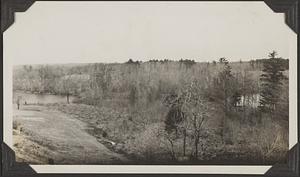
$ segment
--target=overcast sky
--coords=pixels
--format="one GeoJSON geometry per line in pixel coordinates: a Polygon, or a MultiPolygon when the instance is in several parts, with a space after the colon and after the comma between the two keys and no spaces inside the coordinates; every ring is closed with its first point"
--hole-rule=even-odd
{"type": "Polygon", "coordinates": [[[284,15],[280,13],[273,13],[271,9],[262,2],[139,2],[42,2],[38,1],[24,13],[17,13],[15,22],[4,34],[4,47],[5,59],[13,60],[15,64],[54,63],[101,62],[123,62],[131,58],[135,60],[162,59],[166,58],[177,60],[181,58],[193,59],[199,62],[217,60],[221,57],[225,57],[232,61],[245,60],[267,57],[268,53],[273,50],[278,51],[279,55],[285,58],[289,57],[290,40],[297,36],[284,24],[284,15]]]}

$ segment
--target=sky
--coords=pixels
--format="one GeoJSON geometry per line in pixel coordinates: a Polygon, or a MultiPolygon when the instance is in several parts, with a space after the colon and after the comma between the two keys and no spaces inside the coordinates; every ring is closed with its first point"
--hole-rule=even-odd
{"type": "Polygon", "coordinates": [[[5,59],[11,60],[16,64],[65,63],[110,62],[125,62],[130,58],[145,61],[151,59],[192,59],[199,62],[213,61],[225,56],[230,61],[248,60],[267,57],[269,52],[276,50],[282,58],[289,58],[291,45],[295,44],[296,35],[284,22],[284,13],[274,13],[264,2],[152,2],[148,1],[142,2],[69,2],[57,2],[37,1],[25,13],[16,13],[15,23],[4,33],[4,53],[5,59]]]}

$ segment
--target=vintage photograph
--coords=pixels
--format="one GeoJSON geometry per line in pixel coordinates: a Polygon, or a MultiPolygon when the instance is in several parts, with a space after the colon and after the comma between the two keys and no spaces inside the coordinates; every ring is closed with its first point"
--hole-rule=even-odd
{"type": "Polygon", "coordinates": [[[8,32],[7,36],[17,36],[19,50],[12,55],[20,63],[14,63],[12,74],[13,147],[18,162],[26,162],[30,164],[49,164],[142,165],[167,164],[171,165],[244,164],[270,165],[286,161],[286,157],[289,146],[289,56],[288,35],[292,32],[284,23],[282,14],[276,14],[262,2],[244,2],[234,3],[216,2],[212,3],[204,2],[110,2],[79,3],[61,2],[38,2],[16,20],[15,28],[8,32]]]}

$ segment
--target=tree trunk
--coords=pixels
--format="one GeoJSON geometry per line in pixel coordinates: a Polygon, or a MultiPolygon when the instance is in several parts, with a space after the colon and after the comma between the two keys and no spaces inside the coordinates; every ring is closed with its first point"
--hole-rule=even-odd
{"type": "Polygon", "coordinates": [[[170,141],[171,145],[171,152],[172,160],[176,160],[176,154],[175,156],[174,146],[172,141],[170,141]]]}
{"type": "Polygon", "coordinates": [[[225,141],[225,135],[226,131],[225,133],[226,119],[226,112],[225,112],[222,118],[221,123],[221,137],[224,144],[225,141]]]}
{"type": "Polygon", "coordinates": [[[199,139],[199,135],[196,135],[195,140],[194,144],[195,142],[194,146],[195,144],[195,154],[194,157],[196,161],[198,158],[198,149],[199,139]]]}
{"type": "Polygon", "coordinates": [[[176,155],[175,154],[173,140],[172,142],[171,138],[167,138],[171,145],[171,157],[173,161],[176,161],[176,155]]]}
{"type": "Polygon", "coordinates": [[[183,156],[187,155],[186,154],[186,131],[184,128],[184,132],[182,133],[184,133],[183,146],[183,156]]]}
{"type": "Polygon", "coordinates": [[[240,127],[241,129],[241,124],[245,122],[247,120],[246,117],[246,96],[244,93],[243,98],[243,116],[240,122],[240,127]]]}

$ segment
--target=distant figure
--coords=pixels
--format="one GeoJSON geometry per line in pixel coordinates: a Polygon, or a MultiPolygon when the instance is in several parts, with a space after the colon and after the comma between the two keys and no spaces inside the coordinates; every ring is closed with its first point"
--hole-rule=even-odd
{"type": "Polygon", "coordinates": [[[19,111],[21,99],[21,96],[18,96],[17,99],[16,103],[17,101],[17,108],[19,111]]]}
{"type": "Polygon", "coordinates": [[[24,104],[27,105],[27,102],[25,100],[24,104]]]}
{"type": "Polygon", "coordinates": [[[69,104],[70,103],[69,98],[70,94],[68,92],[66,96],[67,98],[67,104],[69,104]]]}

